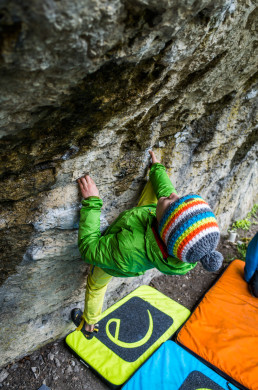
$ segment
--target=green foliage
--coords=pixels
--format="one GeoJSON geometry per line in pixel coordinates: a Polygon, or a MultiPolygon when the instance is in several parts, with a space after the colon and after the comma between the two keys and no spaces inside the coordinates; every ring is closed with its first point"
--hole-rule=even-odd
{"type": "Polygon", "coordinates": [[[235,221],[232,226],[229,230],[233,231],[237,231],[237,229],[249,230],[252,224],[255,224],[256,226],[257,222],[256,221],[252,221],[249,219],[256,218],[257,218],[258,206],[258,204],[254,204],[254,205],[251,210],[247,215],[245,219],[235,221]]]}
{"type": "Polygon", "coordinates": [[[247,219],[248,217],[249,219],[253,217],[256,217],[256,215],[258,211],[258,204],[254,204],[253,208],[251,210],[247,215],[247,219]]]}
{"type": "MultiPolygon", "coordinates": [[[[247,215],[245,219],[240,220],[236,220],[232,225],[229,231],[236,231],[240,229],[247,231],[250,229],[251,225],[258,225],[258,214],[257,216],[258,210],[258,204],[254,204],[254,205],[251,210],[247,215]]],[[[236,247],[237,250],[239,254],[239,259],[245,261],[247,249],[249,243],[251,239],[251,237],[242,237],[236,247]]],[[[227,262],[231,262],[233,258],[229,258],[224,260],[227,262]]],[[[246,234],[250,236],[250,232],[246,234]]]]}
{"type": "Polygon", "coordinates": [[[224,261],[227,263],[229,263],[235,259],[236,259],[236,256],[232,256],[234,257],[225,258],[224,261]]]}
{"type": "Polygon", "coordinates": [[[251,222],[250,220],[246,218],[247,219],[239,220],[235,221],[232,226],[234,230],[238,229],[249,230],[250,226],[251,226],[251,222]]]}
{"type": "Polygon", "coordinates": [[[246,243],[241,243],[243,244],[238,244],[237,247],[237,249],[240,254],[243,260],[244,259],[246,258],[246,253],[248,244],[246,243]]]}

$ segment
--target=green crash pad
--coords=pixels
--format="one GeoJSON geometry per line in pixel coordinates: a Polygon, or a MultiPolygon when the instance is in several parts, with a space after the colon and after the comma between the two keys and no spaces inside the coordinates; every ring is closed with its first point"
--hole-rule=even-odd
{"type": "Polygon", "coordinates": [[[141,286],[102,313],[99,323],[99,332],[91,340],[87,340],[81,332],[76,330],[69,334],[66,338],[66,342],[69,347],[82,361],[91,368],[112,388],[120,387],[146,360],[162,343],[169,339],[186,320],[190,316],[190,311],[184,307],[153,288],[148,286],[141,286]]]}

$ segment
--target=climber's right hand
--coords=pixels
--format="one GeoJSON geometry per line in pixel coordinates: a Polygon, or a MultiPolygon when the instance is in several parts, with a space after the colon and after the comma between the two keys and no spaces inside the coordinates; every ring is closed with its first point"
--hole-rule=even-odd
{"type": "Polygon", "coordinates": [[[150,149],[149,153],[151,157],[152,161],[152,164],[159,163],[161,162],[159,161],[158,161],[153,151],[151,150],[150,149]]]}

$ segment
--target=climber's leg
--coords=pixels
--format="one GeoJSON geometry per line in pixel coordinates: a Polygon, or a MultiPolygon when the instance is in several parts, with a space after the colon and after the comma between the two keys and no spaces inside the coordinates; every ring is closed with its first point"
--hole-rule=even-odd
{"type": "MultiPolygon", "coordinates": [[[[85,297],[85,303],[83,317],[87,324],[92,325],[97,323],[101,314],[106,290],[108,284],[112,278],[112,276],[108,274],[102,269],[96,266],[91,266],[89,276],[88,274],[87,283],[85,297]]],[[[91,329],[86,329],[93,331],[91,329]]]]}
{"type": "Polygon", "coordinates": [[[157,204],[157,198],[154,192],[153,187],[150,180],[149,179],[143,190],[141,194],[140,199],[137,205],[137,207],[147,205],[153,204],[157,204]]]}

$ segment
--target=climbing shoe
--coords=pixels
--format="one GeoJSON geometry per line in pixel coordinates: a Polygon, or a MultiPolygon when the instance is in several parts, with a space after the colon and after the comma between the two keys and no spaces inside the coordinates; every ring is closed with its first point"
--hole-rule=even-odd
{"type": "Polygon", "coordinates": [[[77,327],[79,326],[82,320],[82,314],[83,314],[81,310],[82,309],[76,308],[74,308],[71,312],[71,318],[73,322],[76,326],[77,327]]]}
{"type": "Polygon", "coordinates": [[[76,325],[77,329],[75,330],[80,331],[81,331],[87,340],[88,340],[92,339],[99,330],[99,324],[95,324],[94,330],[92,332],[88,331],[86,331],[84,327],[85,321],[82,316],[83,313],[82,313],[81,309],[77,308],[74,308],[71,312],[71,318],[74,324],[76,325]]]}

